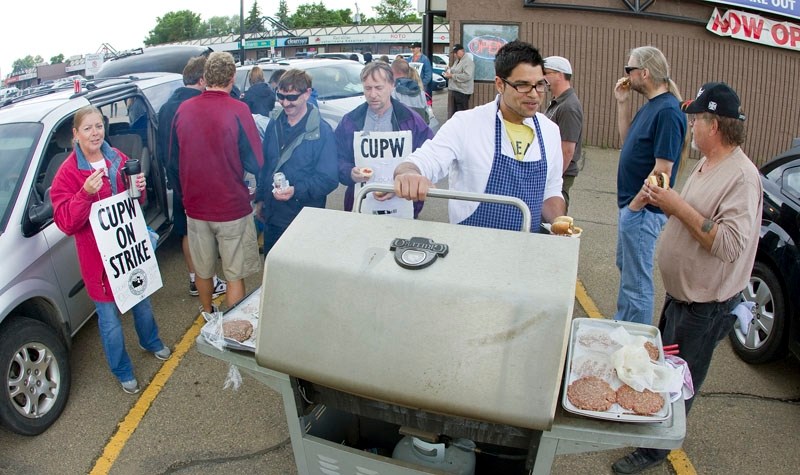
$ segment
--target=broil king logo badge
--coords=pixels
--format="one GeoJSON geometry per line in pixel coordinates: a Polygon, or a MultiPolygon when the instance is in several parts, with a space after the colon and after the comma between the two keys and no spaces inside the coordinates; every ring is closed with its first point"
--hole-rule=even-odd
{"type": "Polygon", "coordinates": [[[391,243],[390,250],[395,251],[395,260],[401,266],[408,269],[421,269],[430,265],[439,257],[445,258],[449,250],[447,245],[434,242],[432,239],[420,237],[413,237],[410,239],[395,238],[391,243]]]}
{"type": "Polygon", "coordinates": [[[148,281],[148,277],[146,273],[142,270],[137,268],[132,271],[128,279],[128,287],[130,292],[135,295],[140,295],[144,293],[147,288],[148,281]]]}

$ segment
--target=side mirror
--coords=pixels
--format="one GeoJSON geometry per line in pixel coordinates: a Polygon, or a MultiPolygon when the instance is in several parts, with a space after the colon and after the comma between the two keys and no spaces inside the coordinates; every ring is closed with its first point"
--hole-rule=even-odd
{"type": "Polygon", "coordinates": [[[44,198],[42,202],[33,204],[28,211],[28,218],[35,226],[40,226],[53,219],[54,212],[50,195],[50,188],[48,187],[44,194],[44,198]]]}

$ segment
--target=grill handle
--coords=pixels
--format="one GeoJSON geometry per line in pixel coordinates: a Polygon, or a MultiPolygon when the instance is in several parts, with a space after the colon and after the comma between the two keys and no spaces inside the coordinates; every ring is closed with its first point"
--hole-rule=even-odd
{"type": "MultiPolygon", "coordinates": [[[[481,202],[511,205],[517,207],[522,213],[522,227],[521,231],[528,232],[531,226],[531,215],[528,206],[519,198],[502,195],[478,193],[433,188],[429,188],[427,195],[429,197],[451,199],[455,199],[467,201],[481,202]]],[[[377,191],[394,193],[394,186],[389,184],[378,184],[374,183],[361,187],[355,196],[354,201],[353,212],[360,213],[363,200],[368,193],[377,191]]]]}

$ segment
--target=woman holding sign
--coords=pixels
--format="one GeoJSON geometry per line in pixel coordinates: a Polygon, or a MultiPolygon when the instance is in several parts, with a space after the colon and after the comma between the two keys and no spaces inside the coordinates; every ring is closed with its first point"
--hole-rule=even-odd
{"type": "MultiPolygon", "coordinates": [[[[131,394],[139,393],[139,385],[134,375],[131,360],[125,348],[124,339],[119,313],[90,222],[90,212],[93,203],[126,190],[128,181],[123,169],[128,157],[104,141],[104,121],[101,111],[93,106],[85,106],[74,115],[73,132],[75,148],[60,167],[53,181],[50,194],[53,205],[55,223],[65,234],[74,236],[83,279],[90,297],[95,303],[99,329],[106,358],[112,372],[119,380],[124,391],[131,394]]],[[[135,326],[139,339],[139,345],[162,360],[166,360],[172,352],[160,340],[149,298],[144,298],[132,308],[135,326]]],[[[145,191],[145,176],[139,173],[134,182],[139,195],[145,191]]]]}

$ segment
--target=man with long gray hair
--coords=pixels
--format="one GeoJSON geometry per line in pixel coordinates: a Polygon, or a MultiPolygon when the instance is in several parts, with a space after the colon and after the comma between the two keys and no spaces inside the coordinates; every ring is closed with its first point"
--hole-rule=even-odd
{"type": "MultiPolygon", "coordinates": [[[[680,194],[673,190],[646,184],[643,193],[648,203],[661,209],[669,218],[658,246],[657,256],[666,294],[659,325],[663,343],[677,345],[690,370],[694,393],[698,395],[711,363],[714,350],[719,342],[729,334],[737,319],[735,310],[742,300],[741,292],[748,285],[757,250],[761,226],[763,193],[758,170],[741,148],[746,136],[744,124],[745,116],[741,111],[739,97],[731,87],[721,81],[703,84],[694,100],[682,104],[692,128],[692,146],[704,154],[688,178],[680,194]]],[[[667,449],[639,448],[613,464],[612,469],[618,474],[636,473],[661,463],[669,453],[667,449]]],[[[748,322],[751,317],[749,307],[740,309],[748,322]]],[[[692,398],[685,401],[686,415],[692,407],[692,398]]]]}
{"type": "Polygon", "coordinates": [[[645,46],[633,49],[624,68],[626,76],[616,82],[614,93],[617,102],[618,128],[623,143],[618,167],[617,190],[619,214],[616,264],[620,271],[620,283],[615,320],[620,320],[652,324],[654,305],[653,262],[656,241],[667,219],[661,210],[647,202],[643,193],[643,185],[649,175],[670,175],[670,185],[674,184],[686,132],[686,119],[680,108],[681,97],[676,85],[670,78],[670,69],[664,54],[655,47],[645,46]],[[642,94],[647,100],[631,121],[631,91],[642,94]]]}

